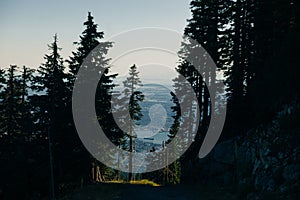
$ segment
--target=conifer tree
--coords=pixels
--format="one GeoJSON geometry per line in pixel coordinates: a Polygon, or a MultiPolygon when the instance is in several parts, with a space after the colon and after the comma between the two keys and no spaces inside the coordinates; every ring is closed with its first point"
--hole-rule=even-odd
{"type": "MultiPolygon", "coordinates": [[[[129,108],[129,113],[126,113],[130,115],[131,116],[122,116],[128,119],[129,118],[131,118],[136,124],[141,119],[143,115],[141,111],[142,109],[139,104],[141,102],[144,100],[144,96],[142,92],[138,90],[138,87],[142,86],[141,84],[136,65],[134,65],[130,67],[129,71],[129,75],[123,83],[124,87],[124,91],[123,92],[124,96],[123,99],[125,103],[125,106],[129,108]],[[128,105],[129,102],[129,107],[128,105]]],[[[129,124],[128,130],[127,134],[129,138],[129,150],[130,152],[134,152],[134,138],[136,134],[134,131],[134,124],[129,124]]],[[[132,154],[130,154],[129,163],[129,182],[132,178],[132,154]]]]}
{"type": "MultiPolygon", "coordinates": [[[[187,27],[185,29],[184,35],[185,40],[179,53],[181,60],[181,62],[177,68],[177,71],[183,76],[184,76],[196,94],[199,110],[192,109],[195,102],[189,102],[190,109],[186,111],[182,111],[182,119],[183,127],[193,127],[195,113],[199,117],[198,122],[200,126],[197,132],[193,133],[193,129],[187,130],[187,141],[193,141],[188,151],[181,157],[186,160],[194,160],[197,156],[201,143],[201,138],[203,138],[210,121],[211,105],[210,107],[211,98],[216,98],[216,94],[209,94],[206,86],[215,86],[216,82],[216,76],[217,72],[215,68],[208,63],[207,60],[209,55],[215,60],[218,60],[220,56],[219,49],[219,36],[220,32],[219,29],[222,24],[219,16],[220,12],[220,1],[212,1],[194,0],[190,2],[191,7],[192,17],[188,21],[187,27]],[[202,55],[197,55],[202,51],[198,48],[203,48],[209,53],[202,55]],[[201,70],[203,74],[199,74],[195,69],[193,65],[201,70]],[[193,63],[188,62],[193,60],[193,63]]],[[[174,80],[175,90],[175,94],[178,96],[183,93],[181,85],[183,81],[178,78],[174,80]]],[[[191,96],[181,100],[184,101],[191,101],[191,96]]],[[[221,63],[216,62],[219,67],[221,63]]]]}
{"type": "MultiPolygon", "coordinates": [[[[62,127],[66,125],[65,121],[66,99],[67,92],[66,87],[64,80],[66,76],[64,72],[63,60],[59,53],[60,49],[57,43],[57,35],[55,35],[53,43],[48,45],[50,53],[44,56],[45,62],[37,70],[38,75],[34,79],[34,85],[33,87],[37,93],[34,98],[40,99],[38,107],[44,108],[40,110],[44,113],[37,113],[37,115],[48,115],[44,125],[46,128],[50,122],[54,133],[63,132],[62,127]]],[[[60,135],[56,135],[57,139],[63,137],[60,135]]]]}
{"type": "Polygon", "coordinates": [[[33,115],[32,113],[33,109],[30,101],[29,98],[28,90],[30,89],[32,81],[33,75],[34,70],[29,68],[25,66],[23,66],[20,82],[21,104],[20,107],[20,113],[21,115],[19,125],[20,123],[22,135],[28,140],[31,138],[32,134],[34,131],[33,127],[34,127],[33,119],[33,115]]]}
{"type": "MultiPolygon", "coordinates": [[[[179,101],[175,94],[172,92],[171,91],[172,101],[174,104],[174,106],[172,106],[172,110],[174,114],[172,117],[174,119],[173,123],[170,128],[169,133],[168,135],[169,139],[166,143],[168,144],[168,143],[172,142],[172,140],[176,135],[178,133],[178,129],[180,128],[181,117],[181,113],[179,101]]],[[[180,159],[178,159],[170,165],[167,169],[172,173],[168,173],[169,176],[168,179],[171,184],[176,184],[180,183],[181,170],[180,159]]],[[[171,152],[174,153],[176,157],[177,156],[179,148],[181,148],[181,145],[179,144],[173,143],[175,151],[176,152],[171,152]]]]}
{"type": "Polygon", "coordinates": [[[20,106],[20,78],[18,74],[17,76],[17,66],[15,65],[11,65],[9,69],[7,71],[5,75],[5,84],[2,95],[3,95],[2,106],[3,107],[2,114],[2,130],[6,136],[8,140],[8,141],[13,142],[20,134],[20,124],[18,124],[20,117],[19,104],[20,106]]]}
{"type": "MultiPolygon", "coordinates": [[[[84,59],[96,46],[100,44],[100,40],[104,38],[104,32],[100,31],[100,32],[96,29],[98,29],[98,25],[94,23],[94,18],[91,14],[91,12],[88,12],[88,17],[87,21],[82,24],[85,26],[85,29],[80,37],[80,41],[79,42],[75,42],[73,43],[77,46],[77,50],[74,52],[72,52],[72,56],[67,60],[69,69],[69,87],[73,88],[72,87],[74,83],[77,73],[84,59]]],[[[112,43],[110,42],[101,42],[102,49],[102,54],[104,55],[107,53],[108,49],[112,47],[112,43]]],[[[107,63],[104,59],[101,64],[106,65],[107,63]]]]}
{"type": "MultiPolygon", "coordinates": [[[[98,25],[94,23],[94,18],[89,11],[87,21],[82,24],[86,27],[83,31],[79,41],[74,43],[77,47],[76,51],[72,52],[72,56],[67,60],[69,69],[68,80],[69,95],[68,108],[71,113],[71,99],[70,97],[73,90],[73,84],[76,79],[77,73],[85,58],[92,52],[91,59],[87,61],[89,64],[94,65],[96,69],[95,73],[99,74],[99,80],[95,98],[95,102],[97,118],[103,130],[112,141],[118,143],[118,140],[120,131],[116,127],[111,112],[111,100],[112,90],[114,87],[113,80],[118,74],[109,74],[109,59],[105,57],[108,51],[112,46],[112,42],[101,41],[104,37],[104,32],[98,30],[98,25]],[[97,50],[91,51],[97,47],[97,50]]],[[[90,173],[92,170],[96,170],[93,174],[99,174],[97,170],[104,171],[99,168],[107,169],[100,163],[93,158],[91,158],[89,154],[85,149],[81,148],[84,155],[83,166],[83,179],[84,184],[88,184],[92,181],[92,177],[90,173]]],[[[70,123],[73,123],[71,119],[70,123]]]]}
{"type": "Polygon", "coordinates": [[[48,142],[51,147],[51,156],[53,150],[54,164],[54,170],[56,178],[55,183],[56,190],[60,189],[58,188],[66,167],[63,163],[67,163],[66,157],[68,140],[67,136],[68,126],[68,122],[66,119],[66,106],[67,88],[64,80],[66,76],[64,72],[63,60],[60,55],[60,50],[57,39],[57,35],[54,35],[54,41],[48,46],[50,52],[44,56],[45,61],[37,70],[37,74],[34,78],[34,82],[33,89],[35,90],[35,94],[30,97],[32,105],[35,107],[34,112],[35,110],[34,117],[36,122],[36,129],[43,139],[52,140],[48,142]]]}

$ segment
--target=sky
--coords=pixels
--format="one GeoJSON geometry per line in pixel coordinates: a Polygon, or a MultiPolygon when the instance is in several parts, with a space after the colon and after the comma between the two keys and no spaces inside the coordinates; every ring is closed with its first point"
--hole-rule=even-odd
{"type": "Polygon", "coordinates": [[[28,0],[24,1],[18,0],[0,0],[0,68],[6,68],[11,64],[15,64],[19,66],[25,65],[29,67],[36,68],[44,61],[43,56],[49,52],[47,45],[53,41],[53,35],[57,32],[59,45],[62,49],[61,53],[64,59],[67,59],[76,48],[72,43],[79,40],[79,36],[82,32],[84,28],[83,23],[87,18],[88,11],[91,11],[95,21],[99,26],[99,30],[104,31],[105,35],[105,39],[112,38],[122,32],[142,27],[159,27],[176,31],[182,34],[186,25],[186,21],[190,16],[189,4],[190,0],[90,0],[83,1],[75,0],[46,0],[28,0]]]}

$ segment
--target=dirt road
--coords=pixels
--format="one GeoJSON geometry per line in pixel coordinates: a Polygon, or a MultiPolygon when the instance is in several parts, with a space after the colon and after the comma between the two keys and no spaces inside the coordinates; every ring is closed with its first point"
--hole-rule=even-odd
{"type": "Polygon", "coordinates": [[[188,185],[165,186],[155,187],[147,185],[121,184],[115,184],[111,183],[109,184],[103,184],[88,186],[64,197],[60,200],[202,200],[225,199],[230,199],[234,200],[237,199],[235,195],[222,188],[207,188],[198,186],[188,185]]]}

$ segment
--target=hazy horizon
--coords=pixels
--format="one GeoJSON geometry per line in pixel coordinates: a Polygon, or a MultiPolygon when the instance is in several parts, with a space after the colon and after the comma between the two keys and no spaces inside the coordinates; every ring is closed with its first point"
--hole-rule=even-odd
{"type": "Polygon", "coordinates": [[[104,31],[104,40],[108,40],[112,37],[122,32],[142,27],[159,27],[173,30],[182,33],[186,24],[186,20],[190,17],[189,0],[180,0],[172,1],[172,5],[165,1],[154,0],[150,2],[146,1],[133,0],[125,2],[120,0],[108,1],[62,1],[47,1],[47,2],[32,0],[24,2],[15,0],[5,0],[0,2],[0,28],[1,37],[0,56],[1,54],[0,65],[1,68],[6,68],[10,65],[27,66],[31,68],[36,68],[44,62],[43,58],[45,54],[49,53],[47,45],[53,42],[53,37],[56,32],[58,35],[58,44],[62,49],[61,54],[63,59],[67,59],[76,48],[73,42],[79,41],[79,37],[84,29],[83,23],[87,18],[87,12],[91,12],[99,31],[104,31]]]}

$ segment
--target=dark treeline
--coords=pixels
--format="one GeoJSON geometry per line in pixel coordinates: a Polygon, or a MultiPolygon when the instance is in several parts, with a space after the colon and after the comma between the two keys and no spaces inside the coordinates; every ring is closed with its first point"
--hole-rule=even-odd
{"type": "MultiPolygon", "coordinates": [[[[128,78],[124,83],[124,91],[112,93],[112,89],[116,86],[112,81],[118,74],[109,74],[109,59],[105,57],[113,42],[103,42],[104,33],[98,30],[98,25],[94,23],[93,17],[88,12],[88,20],[83,24],[85,28],[78,42],[73,43],[78,47],[66,61],[60,55],[60,49],[57,35],[54,36],[53,42],[49,45],[49,53],[44,56],[44,63],[35,70],[26,67],[20,68],[12,64],[6,71],[1,69],[0,74],[1,88],[0,92],[1,120],[0,126],[1,148],[1,195],[8,199],[16,199],[20,198],[31,199],[39,199],[45,196],[54,196],[58,197],[81,186],[99,182],[123,179],[127,181],[132,179],[132,174],[121,173],[104,165],[93,157],[85,148],[80,140],[73,122],[72,109],[72,92],[77,73],[84,60],[97,67],[96,73],[103,73],[96,90],[95,99],[97,118],[103,130],[109,139],[116,145],[129,151],[133,151],[134,146],[133,141],[134,133],[125,134],[116,124],[112,115],[112,110],[118,113],[120,123],[124,124],[129,117],[125,111],[129,100],[130,105],[130,114],[134,121],[138,121],[142,118],[140,103],[144,97],[142,93],[136,89],[140,84],[137,68],[134,64],[130,69],[128,78]],[[112,94],[118,100],[114,104],[119,109],[111,108],[112,94]],[[87,56],[96,46],[99,50],[88,60],[87,56]]],[[[128,167],[133,167],[131,161],[128,167]]]]}
{"type": "MultiPolygon", "coordinates": [[[[294,0],[234,0],[224,1],[195,0],[190,3],[192,15],[184,31],[185,40],[179,53],[181,60],[176,70],[184,76],[195,91],[198,102],[199,110],[195,111],[188,95],[180,100],[175,96],[183,93],[184,84],[179,76],[174,81],[175,91],[172,95],[174,119],[169,135],[171,141],[176,134],[180,126],[191,123],[196,111],[200,118],[199,127],[196,132],[190,129],[184,130],[187,139],[175,145],[179,148],[183,148],[190,143],[192,144],[182,157],[164,169],[141,175],[162,184],[191,182],[187,177],[190,167],[199,162],[198,153],[210,121],[211,99],[218,99],[226,91],[219,91],[215,94],[210,94],[207,89],[207,84],[217,86],[224,78],[226,85],[227,117],[221,141],[243,136],[250,130],[260,125],[270,122],[284,107],[296,102],[299,106],[299,97],[300,85],[297,81],[299,72],[296,59],[299,46],[299,22],[296,14],[299,13],[299,3],[294,0]],[[198,45],[193,40],[205,48],[217,65],[217,71],[206,63],[207,55],[194,55],[198,45]],[[192,66],[190,59],[197,61],[205,73],[202,77],[192,66]],[[190,109],[184,110],[179,109],[179,100],[190,104],[190,109]],[[222,79],[216,75],[221,74],[222,79]]],[[[39,199],[51,195],[61,196],[83,185],[112,180],[119,180],[121,175],[118,171],[107,167],[91,156],[83,146],[77,134],[72,117],[72,97],[73,85],[79,68],[89,53],[97,46],[101,46],[101,51],[94,62],[99,65],[99,72],[105,72],[98,84],[95,100],[98,119],[107,136],[117,145],[132,152],[132,133],[126,137],[114,121],[110,104],[112,90],[115,86],[113,81],[118,74],[109,74],[109,60],[106,56],[107,52],[113,46],[113,42],[103,42],[104,33],[99,31],[90,12],[79,41],[75,43],[76,49],[68,59],[64,60],[60,55],[59,38],[55,35],[44,58],[44,63],[35,70],[24,66],[23,68],[12,65],[6,70],[0,69],[0,178],[0,194],[6,199],[39,199]],[[53,189],[51,185],[51,172],[54,178],[53,189]]],[[[137,91],[133,97],[128,96],[126,89],[120,96],[130,98],[133,110],[130,114],[137,122],[141,117],[139,102],[143,100],[143,94],[137,91]]],[[[135,66],[130,70],[132,77],[123,83],[127,90],[133,89],[127,85],[131,79],[136,85],[140,84],[135,66]]],[[[125,100],[120,98],[119,105],[122,110],[125,100]]],[[[123,174],[123,179],[128,180],[128,176],[123,174]]],[[[129,173],[129,181],[133,177],[129,173]]],[[[123,120],[128,117],[124,115],[123,120]]]]}
{"type": "MultiPolygon", "coordinates": [[[[296,18],[299,7],[295,1],[285,1],[281,0],[265,1],[261,0],[255,1],[242,0],[230,1],[191,1],[192,18],[188,20],[188,24],[184,33],[188,41],[182,45],[182,50],[178,53],[182,60],[176,71],[185,76],[195,91],[198,99],[202,124],[196,135],[195,146],[199,149],[201,138],[210,121],[210,102],[212,98],[217,98],[224,91],[219,91],[215,94],[209,94],[205,84],[213,85],[217,88],[220,81],[217,77],[218,72],[224,75],[227,88],[227,115],[225,127],[222,134],[223,139],[230,138],[242,134],[250,128],[269,120],[286,104],[298,99],[299,93],[298,74],[299,70],[296,61],[296,53],[298,49],[299,40],[296,36],[299,30],[299,24],[296,18]],[[219,69],[216,71],[206,63],[206,55],[202,56],[196,55],[197,46],[191,39],[200,44],[210,54],[219,69]],[[204,72],[203,78],[186,59],[198,62],[204,72]]],[[[179,78],[175,80],[176,92],[180,93],[181,85],[179,78]]]]}
{"type": "MultiPolygon", "coordinates": [[[[103,180],[104,176],[113,177],[113,170],[109,169],[100,170],[99,166],[106,168],[102,164],[93,159],[83,146],[74,127],[71,106],[72,89],[77,72],[84,59],[92,49],[99,45],[103,51],[98,55],[98,62],[102,64],[99,70],[106,69],[108,60],[104,56],[113,43],[100,41],[105,33],[99,31],[89,12],[88,19],[84,23],[85,29],[80,37],[80,41],[75,43],[77,50],[65,61],[60,55],[58,37],[54,35],[54,40],[49,46],[49,53],[45,55],[43,64],[35,70],[26,67],[20,68],[11,64],[8,70],[1,70],[0,74],[1,80],[1,121],[0,125],[1,149],[1,195],[8,199],[39,199],[50,194],[49,187],[58,196],[81,185],[103,180]],[[51,183],[51,176],[54,177],[54,184],[51,183]]],[[[108,75],[107,68],[100,82],[96,95],[96,101],[98,118],[102,123],[106,121],[105,128],[106,132],[111,130],[113,125],[110,113],[110,91],[113,86],[112,79],[117,75],[108,75]]],[[[120,140],[119,129],[109,133],[110,138],[116,143],[120,140]]]]}
{"type": "MultiPolygon", "coordinates": [[[[198,102],[199,110],[193,108],[194,104],[182,77],[178,76],[174,81],[175,94],[173,94],[173,101],[176,106],[173,107],[174,115],[174,122],[170,130],[170,139],[175,136],[179,128],[183,129],[186,139],[175,145],[179,148],[184,148],[191,143],[188,149],[181,158],[170,166],[174,171],[168,175],[170,180],[179,175],[182,182],[189,182],[200,176],[201,172],[197,171],[193,173],[195,166],[199,162],[198,153],[209,124],[211,115],[211,98],[220,103],[212,108],[217,113],[221,110],[224,92],[218,89],[215,94],[209,93],[207,86],[212,86],[219,89],[219,83],[224,80],[226,87],[227,114],[225,124],[220,141],[225,141],[242,137],[244,142],[248,131],[258,126],[263,126],[275,119],[277,115],[285,106],[290,107],[296,103],[299,107],[299,84],[297,83],[299,71],[296,59],[299,46],[299,39],[297,35],[299,31],[299,24],[296,14],[299,10],[299,5],[294,0],[288,1],[279,0],[267,1],[261,0],[211,1],[195,0],[190,3],[192,15],[184,31],[184,42],[179,53],[181,61],[177,68],[178,72],[185,77],[195,92],[198,102]],[[199,47],[203,47],[209,54],[217,66],[217,72],[209,63],[207,54],[199,55],[199,47]],[[192,130],[190,124],[198,113],[200,121],[197,132],[192,130]],[[189,109],[180,110],[180,101],[190,105],[189,109]],[[199,74],[194,68],[196,63],[204,74],[199,74]],[[175,95],[181,96],[185,94],[180,100],[175,95]]],[[[294,131],[286,131],[285,135],[279,135],[279,137],[290,137],[291,148],[297,148],[297,140],[294,131]]],[[[160,173],[162,178],[166,175],[164,168],[160,173]]],[[[267,143],[274,143],[269,137],[267,143]]],[[[282,138],[282,144],[288,142],[282,138]]],[[[291,121],[291,130],[293,126],[291,121]]],[[[206,165],[211,163],[203,163],[206,165]]]]}

